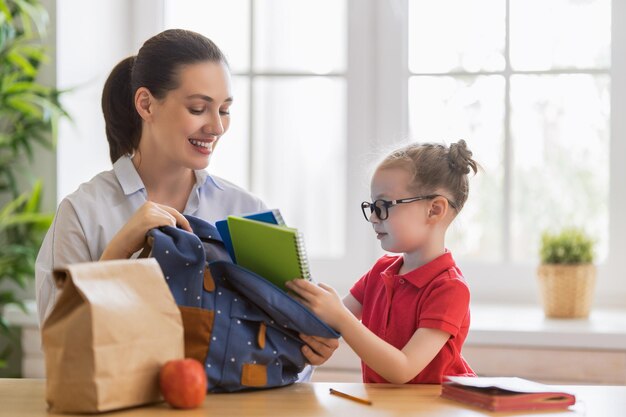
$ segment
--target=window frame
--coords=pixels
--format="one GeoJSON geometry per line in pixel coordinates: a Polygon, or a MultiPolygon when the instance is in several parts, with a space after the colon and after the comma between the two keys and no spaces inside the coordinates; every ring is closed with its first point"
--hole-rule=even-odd
{"type": "MultiPolygon", "coordinates": [[[[345,258],[338,260],[313,260],[312,265],[320,278],[334,284],[342,294],[347,292],[356,279],[370,267],[376,258],[384,253],[357,211],[359,203],[369,195],[369,181],[370,167],[366,156],[377,154],[402,143],[409,137],[408,82],[411,75],[408,64],[408,0],[381,2],[374,0],[348,0],[348,65],[346,73],[348,83],[347,108],[347,182],[348,186],[347,207],[347,248],[360,248],[347,251],[345,258]]],[[[596,304],[606,306],[622,306],[626,293],[626,280],[620,279],[621,270],[617,261],[621,247],[626,249],[626,219],[617,214],[626,212],[626,187],[621,187],[618,178],[626,178],[626,164],[619,164],[619,155],[626,155],[626,141],[617,139],[626,136],[626,118],[610,117],[610,166],[609,209],[610,227],[609,252],[606,260],[598,266],[598,283],[596,304]]],[[[515,263],[506,259],[495,263],[474,262],[460,259],[459,264],[471,286],[473,302],[502,303],[537,303],[539,295],[536,274],[538,260],[532,259],[525,263],[515,263]]],[[[611,66],[608,73],[611,78],[611,114],[626,114],[626,26],[611,24],[611,66]]],[[[626,15],[626,3],[613,1],[611,10],[612,22],[618,22],[618,16],[626,15]]],[[[510,240],[510,197],[505,200],[506,241],[510,240]]],[[[507,140],[505,158],[511,164],[510,140],[507,140]]],[[[512,72],[507,64],[507,90],[512,72]]],[[[510,187],[510,174],[505,176],[505,187],[510,187]]],[[[516,75],[536,71],[515,71],[516,75]]],[[[575,71],[553,71],[558,73],[575,71]]]]}
{"type": "MultiPolygon", "coordinates": [[[[471,287],[473,302],[506,303],[532,303],[538,301],[539,291],[536,278],[536,270],[539,260],[534,258],[523,263],[510,261],[511,221],[511,174],[512,162],[510,120],[510,81],[513,76],[519,74],[606,74],[610,77],[611,115],[626,114],[626,44],[626,29],[619,25],[611,24],[611,64],[608,70],[555,70],[539,71],[513,70],[507,57],[504,71],[481,71],[474,73],[414,73],[410,71],[408,65],[404,66],[406,79],[418,75],[438,76],[477,75],[500,75],[505,77],[505,128],[504,160],[507,167],[504,171],[505,197],[503,207],[503,254],[501,261],[493,263],[459,260],[460,266],[471,287]]],[[[609,156],[610,160],[609,185],[609,251],[606,260],[598,265],[598,278],[596,304],[604,306],[623,306],[626,293],[626,280],[620,279],[621,269],[618,264],[619,249],[626,248],[626,221],[618,214],[626,211],[626,188],[620,185],[618,178],[626,178],[626,165],[618,161],[619,155],[626,155],[625,141],[618,139],[626,136],[626,122],[622,118],[610,117],[609,156]]],[[[611,10],[611,22],[619,22],[618,17],[626,14],[626,3],[612,1],[611,10]]],[[[394,2],[398,7],[402,7],[405,15],[408,15],[408,0],[394,2]]],[[[509,53],[509,31],[507,22],[505,46],[505,55],[509,53]]],[[[509,1],[506,0],[506,19],[509,19],[509,1]]],[[[404,19],[400,24],[408,25],[408,19],[404,19]]],[[[385,80],[381,79],[381,83],[392,82],[392,79],[385,80]]],[[[409,111],[406,107],[398,111],[409,111]]]]}
{"type": "MultiPolygon", "coordinates": [[[[408,109],[408,37],[408,0],[395,0],[384,2],[373,0],[348,0],[347,110],[347,150],[346,170],[348,189],[346,200],[346,256],[339,260],[313,260],[312,266],[318,280],[328,282],[344,294],[383,252],[360,212],[360,203],[369,198],[370,159],[409,138],[408,109]]],[[[619,179],[626,178],[626,165],[621,160],[626,151],[626,117],[610,117],[610,163],[609,210],[610,226],[609,249],[607,260],[599,265],[596,304],[603,306],[623,306],[626,298],[626,280],[621,278],[622,270],[618,261],[622,251],[626,248],[626,219],[619,214],[626,212],[626,189],[619,179]]],[[[536,304],[538,300],[538,290],[535,277],[538,260],[531,259],[523,264],[504,262],[490,264],[465,261],[461,259],[459,263],[471,287],[473,302],[519,303],[536,304]]],[[[120,57],[137,50],[143,41],[163,28],[163,0],[133,0],[132,2],[111,4],[112,11],[124,8],[126,19],[108,22],[112,31],[122,30],[130,36],[116,39],[116,50],[111,52],[120,57]]],[[[626,115],[626,26],[617,24],[611,24],[611,115],[626,115]]],[[[612,22],[619,22],[619,17],[626,15],[626,2],[612,1],[612,22]]],[[[97,131],[97,126],[88,125],[84,131],[97,133],[86,140],[104,141],[104,132],[97,131]]],[[[57,8],[71,6],[73,2],[65,0],[57,4],[57,8]]],[[[81,176],[81,183],[90,178],[90,171],[81,176]]],[[[97,11],[86,19],[98,20],[97,11]]],[[[57,169],[61,170],[64,165],[57,161],[57,169]]],[[[64,197],[61,190],[57,197],[58,201],[64,197]]],[[[92,165],[84,169],[96,169],[92,165]]],[[[112,64],[103,71],[109,71],[112,64]]]]}

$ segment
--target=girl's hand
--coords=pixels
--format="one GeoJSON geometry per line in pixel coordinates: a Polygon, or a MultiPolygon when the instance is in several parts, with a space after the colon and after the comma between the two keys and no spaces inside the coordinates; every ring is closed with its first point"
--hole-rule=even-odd
{"type": "Polygon", "coordinates": [[[340,324],[345,321],[346,315],[351,315],[350,311],[345,307],[335,289],[325,284],[321,283],[317,285],[301,278],[286,282],[287,288],[295,293],[298,297],[300,302],[330,326],[336,330],[340,331],[340,324]]]}
{"type": "Polygon", "coordinates": [[[186,218],[179,212],[173,208],[163,205],[148,201],[139,208],[130,219],[119,231],[108,244],[99,260],[116,259],[127,259],[144,246],[145,236],[148,231],[153,228],[167,225],[176,227],[177,225],[185,230],[193,232],[186,218]]]}
{"type": "Polygon", "coordinates": [[[321,365],[327,361],[338,347],[339,343],[338,339],[326,338],[315,336],[300,334],[300,338],[306,343],[301,349],[304,356],[311,365],[321,365]]]}

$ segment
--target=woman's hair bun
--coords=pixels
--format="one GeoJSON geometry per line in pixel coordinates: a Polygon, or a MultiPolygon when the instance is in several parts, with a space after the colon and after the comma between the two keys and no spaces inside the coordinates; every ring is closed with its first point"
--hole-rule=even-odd
{"type": "Polygon", "coordinates": [[[468,175],[472,170],[476,175],[477,171],[477,163],[472,158],[472,153],[468,148],[465,140],[461,139],[456,143],[451,144],[449,147],[448,158],[448,162],[451,170],[455,173],[463,175],[468,175]]]}

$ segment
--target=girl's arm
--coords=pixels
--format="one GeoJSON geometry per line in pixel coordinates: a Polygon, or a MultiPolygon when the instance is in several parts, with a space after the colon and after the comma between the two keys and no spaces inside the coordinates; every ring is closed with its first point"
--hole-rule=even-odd
{"type": "Polygon", "coordinates": [[[342,321],[337,329],[355,352],[371,369],[391,383],[403,384],[415,378],[435,357],[450,337],[449,333],[436,329],[418,328],[409,341],[401,350],[388,343],[373,333],[353,316],[342,321]]]}
{"type": "MultiPolygon", "coordinates": [[[[332,355],[334,351],[338,348],[339,344],[338,339],[329,339],[316,336],[312,336],[300,334],[301,339],[307,344],[301,349],[308,362],[313,365],[320,365],[326,362],[332,355]]],[[[351,311],[354,316],[360,319],[362,307],[360,303],[349,293],[343,300],[344,305],[351,311]]]]}
{"type": "Polygon", "coordinates": [[[364,362],[377,373],[391,383],[402,384],[411,380],[428,365],[441,349],[449,338],[451,334],[437,329],[421,328],[417,330],[406,345],[400,350],[375,335],[359,321],[361,311],[360,304],[351,296],[346,296],[347,304],[343,304],[335,290],[324,284],[316,285],[304,280],[295,280],[288,283],[288,287],[300,296],[304,304],[323,320],[342,334],[344,339],[364,362]],[[358,310],[358,317],[351,310],[355,308],[358,310]]]}
{"type": "Polygon", "coordinates": [[[342,301],[344,306],[360,321],[362,317],[362,305],[353,295],[349,293],[344,297],[342,301]]]}

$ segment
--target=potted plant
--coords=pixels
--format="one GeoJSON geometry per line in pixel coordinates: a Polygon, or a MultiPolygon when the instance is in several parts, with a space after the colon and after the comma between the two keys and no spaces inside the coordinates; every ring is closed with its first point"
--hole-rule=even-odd
{"type": "Polygon", "coordinates": [[[596,269],[593,264],[594,252],[594,241],[580,229],[574,228],[567,228],[555,234],[544,232],[541,239],[540,252],[541,264],[538,269],[538,275],[545,315],[554,318],[584,318],[588,317],[592,303],[596,278],[596,269]]]}
{"type": "Polygon", "coordinates": [[[59,102],[60,91],[37,82],[40,66],[48,59],[42,42],[48,22],[48,15],[40,0],[0,0],[0,368],[6,365],[5,361],[16,342],[16,337],[3,317],[3,310],[9,303],[24,307],[18,295],[34,278],[34,263],[44,232],[50,224],[53,214],[40,212],[41,183],[30,178],[27,162],[32,161],[35,144],[40,144],[49,149],[53,148],[56,122],[60,116],[67,116],[59,102]]]}

